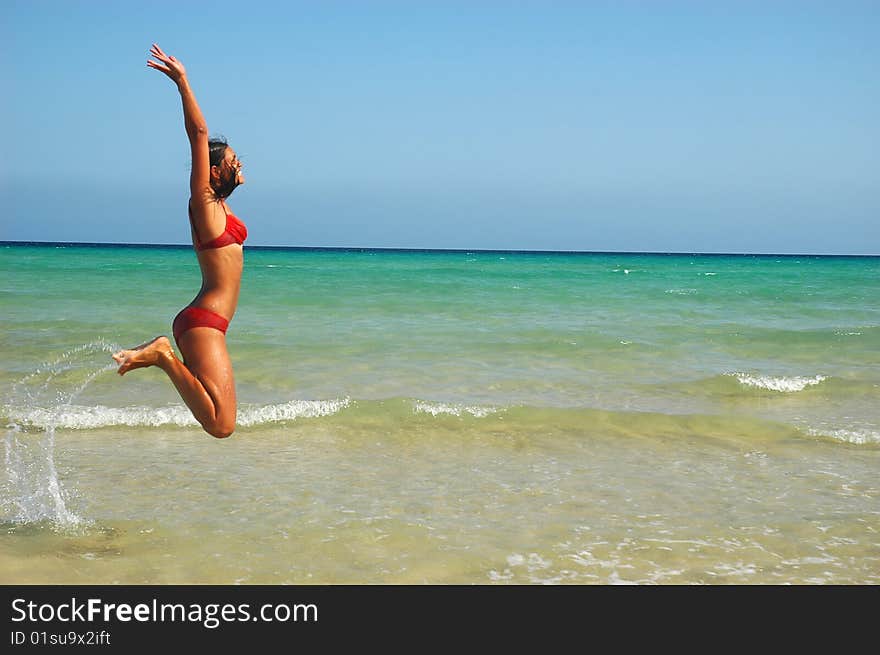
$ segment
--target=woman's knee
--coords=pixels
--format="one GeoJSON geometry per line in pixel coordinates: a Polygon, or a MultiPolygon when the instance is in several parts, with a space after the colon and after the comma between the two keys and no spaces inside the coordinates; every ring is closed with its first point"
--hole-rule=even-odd
{"type": "Polygon", "coordinates": [[[220,420],[207,424],[203,424],[203,427],[207,433],[216,438],[223,439],[232,435],[235,429],[235,419],[234,417],[230,420],[220,420]]]}

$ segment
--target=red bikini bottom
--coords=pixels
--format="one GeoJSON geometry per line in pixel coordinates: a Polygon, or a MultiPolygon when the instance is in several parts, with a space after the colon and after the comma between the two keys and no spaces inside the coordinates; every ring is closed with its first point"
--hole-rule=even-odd
{"type": "Polygon", "coordinates": [[[207,327],[215,329],[225,334],[227,330],[229,322],[226,318],[210,310],[194,306],[188,306],[181,311],[175,318],[173,322],[172,329],[175,341],[179,344],[180,336],[185,332],[193,328],[200,327],[207,327]]]}

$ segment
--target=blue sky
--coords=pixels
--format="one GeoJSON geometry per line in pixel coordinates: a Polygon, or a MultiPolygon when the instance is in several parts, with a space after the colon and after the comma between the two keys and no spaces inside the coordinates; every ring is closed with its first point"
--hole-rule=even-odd
{"type": "Polygon", "coordinates": [[[3,144],[0,240],[186,243],[189,156],[176,89],[168,79],[144,65],[152,41],[184,62],[212,133],[225,134],[244,162],[248,182],[229,199],[257,245],[629,251],[828,253],[878,254],[880,244],[880,2],[746,2],[221,2],[5,2],[0,23],[3,144]]]}

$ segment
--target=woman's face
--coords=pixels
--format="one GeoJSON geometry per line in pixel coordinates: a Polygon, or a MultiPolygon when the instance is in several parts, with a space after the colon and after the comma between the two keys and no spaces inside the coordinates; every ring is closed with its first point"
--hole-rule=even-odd
{"type": "Polygon", "coordinates": [[[222,198],[228,197],[237,186],[244,183],[245,179],[242,170],[242,165],[236,154],[232,148],[227,147],[223,159],[219,165],[212,167],[212,186],[217,194],[222,198]]]}
{"type": "Polygon", "coordinates": [[[236,184],[243,184],[245,180],[242,170],[242,164],[234,151],[231,147],[227,147],[224,158],[223,167],[227,169],[227,171],[234,173],[236,184]]]}

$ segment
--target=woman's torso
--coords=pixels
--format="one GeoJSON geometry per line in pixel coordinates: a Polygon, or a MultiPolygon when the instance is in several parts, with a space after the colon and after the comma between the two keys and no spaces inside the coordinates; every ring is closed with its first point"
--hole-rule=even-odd
{"type": "Polygon", "coordinates": [[[211,226],[202,228],[202,233],[198,233],[191,217],[191,229],[193,245],[197,255],[202,275],[202,285],[200,291],[190,305],[206,308],[230,319],[234,316],[238,301],[243,264],[243,246],[236,240],[246,238],[246,230],[237,218],[231,221],[229,217],[232,213],[223,201],[209,205],[210,220],[204,221],[211,226]],[[226,236],[227,229],[236,236],[232,237],[226,236]],[[225,245],[213,247],[218,242],[225,245]]]}

